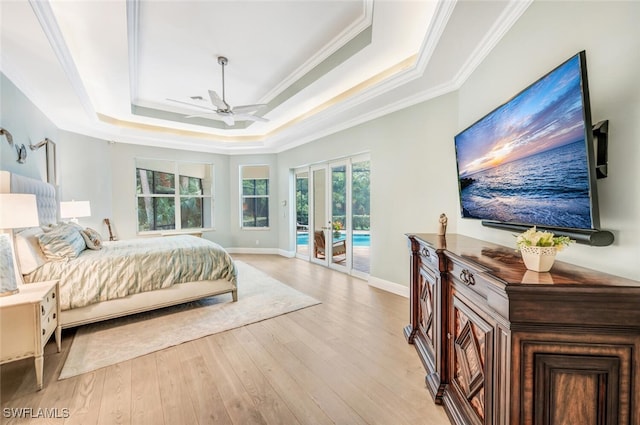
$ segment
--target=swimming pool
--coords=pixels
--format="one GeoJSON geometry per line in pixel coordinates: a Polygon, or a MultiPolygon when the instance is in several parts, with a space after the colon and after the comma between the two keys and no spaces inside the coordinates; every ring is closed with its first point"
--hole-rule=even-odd
{"type": "MultiPolygon", "coordinates": [[[[366,247],[370,246],[370,233],[362,234],[358,233],[353,235],[353,245],[356,246],[366,246],[366,247]]],[[[304,232],[297,232],[297,245],[308,245],[309,243],[308,237],[308,233],[304,232]]],[[[345,237],[341,238],[342,239],[345,237]]]]}

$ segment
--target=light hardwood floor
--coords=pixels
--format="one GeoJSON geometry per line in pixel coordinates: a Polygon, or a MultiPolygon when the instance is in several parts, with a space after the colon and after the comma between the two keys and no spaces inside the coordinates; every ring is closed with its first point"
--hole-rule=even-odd
{"type": "Polygon", "coordinates": [[[370,287],[364,281],[300,260],[268,255],[233,255],[238,259],[260,269],[279,280],[320,300],[321,304],[244,327],[214,335],[61,381],[57,379],[72,341],[74,330],[64,331],[62,352],[57,354],[53,340],[46,346],[44,368],[44,390],[36,391],[32,359],[2,365],[0,369],[1,423],[63,424],[238,424],[383,424],[444,425],[449,423],[442,408],[433,404],[424,384],[424,370],[413,347],[405,342],[401,329],[408,323],[409,310],[407,299],[370,287]],[[8,417],[10,408],[45,408],[60,418],[21,420],[8,417]]]}

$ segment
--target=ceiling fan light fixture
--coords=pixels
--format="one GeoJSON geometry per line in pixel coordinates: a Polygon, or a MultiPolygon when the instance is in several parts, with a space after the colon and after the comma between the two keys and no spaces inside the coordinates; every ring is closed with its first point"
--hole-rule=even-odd
{"type": "MultiPolygon", "coordinates": [[[[209,99],[213,107],[209,107],[202,105],[197,105],[182,101],[170,99],[167,99],[171,101],[197,107],[211,111],[203,114],[193,114],[185,116],[185,118],[212,118],[211,115],[215,115],[229,126],[235,126],[235,117],[241,120],[265,122],[269,122],[267,118],[252,114],[267,106],[266,104],[242,105],[236,107],[236,113],[234,113],[234,108],[226,102],[225,93],[225,83],[224,68],[228,63],[228,58],[224,56],[217,56],[217,62],[222,68],[222,99],[214,90],[208,90],[209,95],[209,99]]],[[[191,96],[190,99],[196,101],[204,101],[205,99],[201,96],[191,96]]]]}

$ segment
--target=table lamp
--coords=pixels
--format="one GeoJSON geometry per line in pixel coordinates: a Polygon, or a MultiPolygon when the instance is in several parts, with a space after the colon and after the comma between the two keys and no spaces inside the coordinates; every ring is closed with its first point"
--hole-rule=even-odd
{"type": "Polygon", "coordinates": [[[78,217],[87,217],[91,216],[90,201],[75,201],[73,200],[71,201],[60,202],[60,210],[61,218],[65,219],[66,218],[70,219],[69,221],[73,223],[78,223],[78,217]]]}
{"type": "Polygon", "coordinates": [[[22,282],[22,277],[18,270],[16,261],[13,234],[13,229],[38,226],[39,224],[37,205],[35,195],[29,194],[0,194],[0,296],[12,295],[18,292],[18,281],[22,282]]]}

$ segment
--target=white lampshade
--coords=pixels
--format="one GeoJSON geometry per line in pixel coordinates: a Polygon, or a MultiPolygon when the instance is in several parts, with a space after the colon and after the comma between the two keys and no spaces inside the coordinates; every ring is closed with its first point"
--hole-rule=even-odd
{"type": "Polygon", "coordinates": [[[18,283],[19,278],[21,282],[22,277],[16,271],[16,264],[14,256],[12,229],[38,226],[39,222],[36,198],[34,194],[20,194],[14,193],[6,194],[4,193],[0,195],[0,229],[4,231],[0,235],[0,296],[5,296],[14,294],[19,292],[18,283]]]}
{"type": "Polygon", "coordinates": [[[0,194],[0,229],[9,229],[31,227],[38,226],[39,222],[36,198],[34,194],[23,194],[12,193],[8,194],[0,194]]]}
{"type": "Polygon", "coordinates": [[[60,208],[61,218],[69,218],[86,217],[91,216],[90,201],[68,201],[66,202],[60,202],[60,208]]]}

